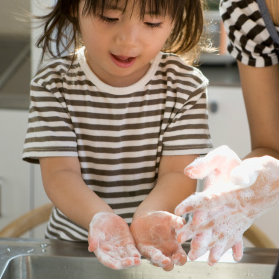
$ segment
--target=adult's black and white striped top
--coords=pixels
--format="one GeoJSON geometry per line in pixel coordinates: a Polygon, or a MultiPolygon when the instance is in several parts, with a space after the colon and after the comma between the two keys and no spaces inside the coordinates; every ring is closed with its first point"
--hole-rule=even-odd
{"type": "MultiPolygon", "coordinates": [[[[145,76],[133,85],[123,88],[115,88],[104,83],[90,70],[84,55],[84,49],[80,49],[76,59],[70,68],[71,60],[67,58],[58,59],[40,71],[32,81],[31,86],[31,101],[28,128],[24,146],[23,159],[30,162],[38,162],[38,158],[56,156],[77,156],[80,162],[83,180],[93,191],[113,208],[114,212],[130,223],[136,209],[153,188],[156,181],[161,157],[171,155],[204,154],[210,150],[211,144],[208,127],[206,91],[208,81],[196,68],[186,65],[179,57],[169,54],[159,53],[154,60],[145,76]]],[[[69,240],[87,240],[87,231],[70,221],[62,212],[55,208],[48,224],[46,234],[47,238],[55,238],[69,240]]]]}
{"type": "MultiPolygon", "coordinates": [[[[244,64],[249,66],[262,67],[278,64],[278,58],[275,51],[275,46],[273,40],[270,36],[260,12],[257,1],[253,0],[221,0],[220,7],[220,11],[230,42],[228,50],[231,55],[244,64]]],[[[276,26],[277,31],[279,32],[279,26],[276,26]]]]}

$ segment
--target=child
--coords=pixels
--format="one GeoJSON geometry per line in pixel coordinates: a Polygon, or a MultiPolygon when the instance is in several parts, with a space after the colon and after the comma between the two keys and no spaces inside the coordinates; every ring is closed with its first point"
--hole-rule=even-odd
{"type": "Polygon", "coordinates": [[[183,219],[172,214],[176,205],[195,191],[196,183],[184,176],[183,169],[200,154],[207,153],[211,146],[208,128],[206,101],[206,88],[208,81],[198,70],[188,65],[174,53],[185,54],[194,49],[198,43],[203,28],[202,11],[202,1],[172,0],[129,1],[125,0],[101,0],[68,1],[58,0],[50,13],[45,16],[45,32],[39,40],[44,54],[48,51],[54,56],[51,47],[54,36],[58,54],[54,61],[38,72],[31,84],[31,102],[28,129],[25,142],[23,159],[30,162],[40,163],[44,187],[48,196],[55,206],[46,231],[47,238],[75,241],[89,241],[89,250],[95,253],[100,262],[111,268],[118,269],[140,264],[140,253],[154,264],[170,271],[174,264],[185,264],[186,254],[176,240],[176,232],[183,224],[183,219]],[[63,57],[63,52],[68,50],[73,43],[78,50],[73,54],[63,57]]]}

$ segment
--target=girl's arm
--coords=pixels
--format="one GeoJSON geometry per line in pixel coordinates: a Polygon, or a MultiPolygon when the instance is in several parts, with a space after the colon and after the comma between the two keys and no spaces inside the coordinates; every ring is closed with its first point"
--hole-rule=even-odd
{"type": "Polygon", "coordinates": [[[197,156],[195,155],[184,155],[182,156],[163,156],[160,163],[158,178],[157,182],[154,188],[145,200],[141,204],[136,211],[134,215],[134,219],[152,211],[167,211],[174,214],[174,210],[178,203],[193,193],[196,189],[196,181],[195,181],[184,176],[184,170],[185,166],[191,163],[197,156]]]}
{"type": "Polygon", "coordinates": [[[81,175],[80,164],[77,157],[49,157],[47,158],[41,158],[40,161],[41,170],[44,188],[48,196],[55,206],[61,210],[66,216],[74,222],[87,230],[92,219],[95,214],[102,211],[112,212],[112,209],[100,198],[91,190],[87,186],[84,182],[81,175]]]}
{"type": "Polygon", "coordinates": [[[127,224],[122,218],[113,213],[113,210],[100,198],[91,190],[87,187],[82,178],[80,168],[80,163],[76,157],[53,157],[51,158],[44,158],[40,159],[41,170],[45,191],[56,207],[60,209],[67,217],[77,224],[88,230],[88,241],[89,245],[88,250],[94,252],[99,261],[106,266],[115,269],[120,269],[140,264],[140,255],[135,246],[134,241],[127,224]]]}
{"type": "Polygon", "coordinates": [[[238,62],[239,71],[245,104],[250,128],[252,152],[247,155],[247,157],[257,157],[265,155],[269,155],[278,159],[279,157],[279,69],[278,65],[271,66],[269,67],[259,68],[248,66],[238,62]]]}
{"type": "Polygon", "coordinates": [[[162,268],[167,271],[173,269],[174,265],[182,265],[186,262],[187,258],[186,254],[182,247],[177,240],[176,233],[184,224],[184,220],[181,218],[172,214],[177,204],[194,192],[196,188],[196,181],[190,179],[184,176],[183,171],[185,166],[192,162],[197,156],[163,156],[160,163],[158,178],[157,182],[154,188],[145,200],[141,204],[136,211],[131,226],[131,231],[134,237],[138,249],[144,257],[150,260],[151,263],[162,268]]]}

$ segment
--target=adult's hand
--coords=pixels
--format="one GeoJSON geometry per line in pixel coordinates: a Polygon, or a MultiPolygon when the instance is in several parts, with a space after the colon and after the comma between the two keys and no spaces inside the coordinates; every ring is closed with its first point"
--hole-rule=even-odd
{"type": "Polygon", "coordinates": [[[220,259],[220,258],[228,249],[233,248],[233,255],[235,260],[239,260],[242,258],[243,248],[242,242],[243,233],[251,226],[255,219],[264,213],[278,202],[279,196],[279,161],[269,156],[252,158],[241,161],[233,151],[224,145],[207,154],[205,157],[198,159],[185,168],[185,174],[194,179],[202,179],[206,177],[204,192],[195,193],[178,205],[175,212],[178,216],[187,213],[192,213],[192,221],[186,224],[180,232],[177,239],[181,242],[191,239],[191,249],[188,255],[191,260],[194,260],[210,250],[208,262],[212,265],[220,259]]]}
{"type": "Polygon", "coordinates": [[[155,211],[133,220],[130,228],[136,243],[137,247],[143,256],[149,260],[153,265],[161,267],[166,271],[173,270],[174,264],[179,265],[185,264],[187,257],[185,252],[178,241],[176,231],[182,228],[185,223],[183,219],[175,215],[165,211],[155,211]]]}
{"type": "Polygon", "coordinates": [[[126,268],[140,264],[140,258],[141,256],[137,249],[136,249],[134,241],[127,224],[121,217],[113,213],[109,212],[100,212],[95,214],[89,226],[88,241],[89,245],[88,249],[90,252],[94,252],[99,261],[106,266],[115,269],[121,269],[126,268]]]}

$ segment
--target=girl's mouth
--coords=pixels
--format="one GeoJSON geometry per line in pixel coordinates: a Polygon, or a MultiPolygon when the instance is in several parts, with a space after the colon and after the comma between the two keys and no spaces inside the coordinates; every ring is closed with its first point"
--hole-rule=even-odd
{"type": "Polygon", "coordinates": [[[136,59],[136,57],[130,57],[126,56],[118,55],[111,54],[111,57],[114,63],[118,66],[122,68],[126,68],[132,66],[134,63],[136,59]]]}

